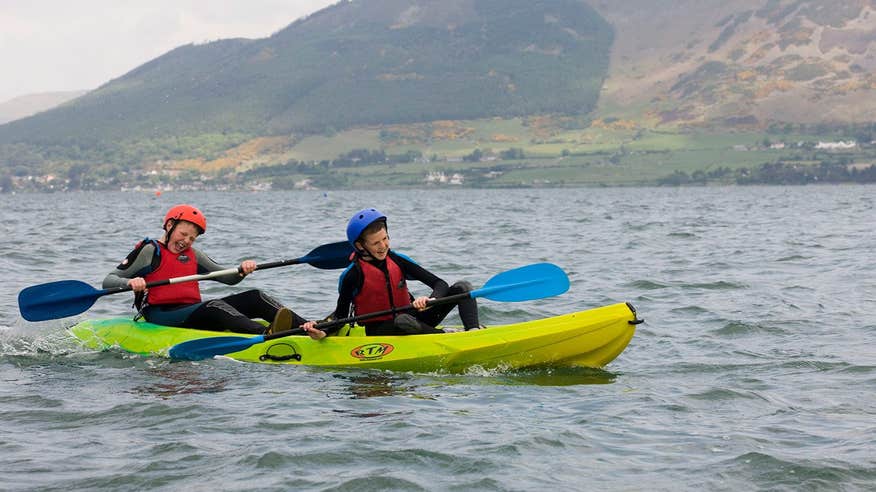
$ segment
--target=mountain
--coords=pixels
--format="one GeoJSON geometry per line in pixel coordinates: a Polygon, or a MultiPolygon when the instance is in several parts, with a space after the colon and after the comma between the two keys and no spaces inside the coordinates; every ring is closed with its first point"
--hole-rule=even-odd
{"type": "Polygon", "coordinates": [[[537,113],[587,113],[595,107],[608,65],[613,30],[593,9],[577,0],[359,0],[341,2],[294,23],[267,39],[229,39],[201,45],[185,45],[145,64],[65,106],[0,127],[0,143],[23,142],[50,144],[75,140],[87,142],[216,134],[272,135],[328,131],[359,125],[516,116],[537,113]]]}
{"type": "Polygon", "coordinates": [[[601,97],[600,110],[637,119],[649,127],[664,125],[708,125],[729,128],[741,126],[765,127],[772,124],[849,124],[875,121],[876,107],[876,1],[869,0],[651,0],[595,0],[590,3],[616,30],[609,73],[601,97]]]}
{"type": "Polygon", "coordinates": [[[86,93],[88,91],[64,91],[62,92],[54,92],[31,94],[17,97],[4,102],[0,103],[0,126],[4,123],[27,117],[53,108],[78,97],[86,93]]]}
{"type": "MultiPolygon", "coordinates": [[[[179,47],[62,106],[0,126],[0,175],[69,174],[116,186],[118,175],[137,170],[235,175],[259,166],[280,167],[302,179],[324,171],[346,151],[350,167],[362,161],[362,149],[397,153],[410,160],[475,158],[485,148],[570,163],[591,153],[610,152],[609,165],[635,155],[628,145],[654,135],[701,131],[737,135],[749,133],[764,144],[764,135],[807,133],[872,141],[876,125],[876,0],[395,0],[346,0],[299,20],[265,39],[233,39],[179,47]],[[372,139],[353,137],[339,143],[328,139],[343,131],[378,134],[372,139]]],[[[142,179],[132,172],[126,180],[142,179]]]]}

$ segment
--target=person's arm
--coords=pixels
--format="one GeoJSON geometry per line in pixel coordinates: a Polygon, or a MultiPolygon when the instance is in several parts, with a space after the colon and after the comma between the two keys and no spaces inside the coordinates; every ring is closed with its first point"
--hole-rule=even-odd
{"type": "MultiPolygon", "coordinates": [[[[227,267],[220,265],[207,255],[199,250],[192,248],[195,253],[198,266],[198,274],[204,274],[216,271],[228,269],[227,267]]],[[[246,275],[235,272],[230,274],[217,277],[211,279],[227,285],[235,285],[241,281],[246,275]]]]}
{"type": "Polygon", "coordinates": [[[347,271],[338,289],[338,301],[335,307],[335,312],[330,316],[334,319],[338,319],[345,318],[350,315],[350,308],[353,304],[353,294],[358,290],[362,288],[362,279],[358,268],[352,268],[347,271]]]}
{"type": "MultiPolygon", "coordinates": [[[[339,287],[339,294],[334,312],[325,319],[328,321],[345,318],[349,316],[354,294],[361,286],[361,277],[357,268],[351,268],[344,276],[339,287]]],[[[339,325],[330,329],[326,333],[331,334],[337,332],[343,325],[339,325]]]]}
{"type": "Polygon", "coordinates": [[[151,265],[155,250],[155,244],[148,243],[143,246],[137,248],[130,252],[126,258],[112,271],[105,277],[102,283],[102,288],[106,289],[122,287],[127,287],[132,279],[142,279],[143,272],[151,270],[151,265]]]}
{"type": "Polygon", "coordinates": [[[424,268],[407,257],[403,255],[393,254],[392,259],[398,263],[404,272],[407,279],[412,280],[416,280],[426,285],[432,289],[430,297],[435,298],[446,296],[449,289],[449,285],[445,281],[424,268]]]}
{"type": "MultiPolygon", "coordinates": [[[[358,269],[352,268],[346,271],[339,287],[339,294],[336,306],[335,311],[325,318],[322,322],[346,318],[349,314],[353,298],[353,294],[361,285],[361,280],[358,269]]],[[[339,331],[342,325],[337,326],[323,330],[315,328],[317,322],[311,321],[300,326],[312,339],[320,339],[339,331]]]]}

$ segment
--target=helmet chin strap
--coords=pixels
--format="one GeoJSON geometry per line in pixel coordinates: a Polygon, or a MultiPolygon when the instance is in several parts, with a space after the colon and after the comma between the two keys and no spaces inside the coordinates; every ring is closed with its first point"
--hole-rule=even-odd
{"type": "MultiPolygon", "coordinates": [[[[355,247],[355,252],[358,257],[363,258],[372,258],[372,257],[369,251],[364,246],[362,247],[357,247],[359,246],[355,247]]],[[[356,244],[361,244],[361,242],[357,241],[356,244]]]]}
{"type": "MultiPolygon", "coordinates": [[[[165,231],[165,235],[164,239],[165,245],[169,246],[170,239],[173,233],[179,222],[178,218],[174,219],[169,220],[173,220],[173,224],[170,229],[165,231]]],[[[166,224],[165,222],[165,226],[166,228],[166,224]]]]}

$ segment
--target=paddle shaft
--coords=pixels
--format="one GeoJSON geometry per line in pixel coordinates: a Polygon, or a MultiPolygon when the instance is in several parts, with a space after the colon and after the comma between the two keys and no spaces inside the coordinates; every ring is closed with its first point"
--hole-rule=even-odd
{"type": "MultiPolygon", "coordinates": [[[[322,245],[309,252],[306,256],[293,259],[289,259],[258,264],[254,270],[262,270],[303,263],[309,263],[318,268],[328,269],[341,268],[345,263],[352,249],[347,242],[342,241],[322,245]]],[[[236,267],[203,274],[198,274],[161,280],[146,283],[146,288],[179,283],[184,282],[205,280],[237,273],[243,274],[242,268],[236,267]]],[[[97,291],[96,297],[134,290],[129,286],[121,286],[97,291]]]]}
{"type": "MultiPolygon", "coordinates": [[[[481,297],[490,298],[495,295],[508,291],[527,291],[529,286],[537,286],[545,281],[545,278],[535,278],[518,279],[514,282],[502,283],[495,285],[490,285],[493,279],[481,288],[467,292],[428,300],[427,307],[459,301],[468,297],[474,298],[481,297]]],[[[408,305],[364,314],[356,316],[317,324],[315,328],[322,330],[329,328],[385,315],[414,309],[414,305],[408,305]]],[[[297,329],[264,336],[266,340],[303,333],[302,329],[297,329]]],[[[544,272],[548,278],[561,276],[567,283],[561,288],[564,292],[569,286],[564,272],[556,267],[556,271],[544,272]]],[[[538,267],[541,265],[531,265],[531,267],[538,267]]]]}
{"type": "MultiPolygon", "coordinates": [[[[98,298],[107,295],[135,290],[128,285],[117,286],[99,290],[83,282],[72,280],[63,280],[28,287],[19,292],[19,308],[23,318],[29,321],[40,321],[59,318],[78,314],[90,308],[98,298]]],[[[257,265],[255,270],[274,268],[294,264],[307,263],[319,269],[340,269],[349,264],[352,247],[345,241],[322,245],[316,248],[303,257],[272,262],[257,265]]],[[[238,267],[202,274],[198,274],[155,281],[146,284],[146,288],[191,281],[197,281],[243,273],[238,267]]]]}
{"type": "MultiPolygon", "coordinates": [[[[368,313],[351,317],[318,323],[316,324],[315,328],[321,330],[356,322],[381,316],[415,309],[413,305],[409,305],[368,313]]],[[[431,299],[427,301],[427,307],[453,302],[464,299],[468,297],[476,297],[472,295],[478,291],[472,291],[439,298],[431,299]]],[[[265,341],[288,336],[304,334],[303,329],[297,328],[296,329],[279,332],[263,336],[265,341]]]]}
{"type": "MultiPolygon", "coordinates": [[[[231,268],[212,272],[205,274],[198,274],[172,278],[150,282],[145,285],[147,289],[153,287],[174,284],[191,281],[201,281],[233,274],[240,274],[244,272],[239,268],[231,268]]],[[[292,259],[288,260],[280,261],[257,265],[256,270],[260,270],[301,263],[300,259],[292,259]]],[[[124,292],[134,290],[129,286],[122,286],[111,288],[103,289],[97,292],[96,296],[100,296],[124,292]]]]}
{"type": "MultiPolygon", "coordinates": [[[[211,272],[206,274],[198,274],[172,278],[150,282],[146,284],[146,288],[148,288],[185,282],[206,280],[233,274],[243,274],[242,268],[238,267],[211,272]]],[[[302,259],[298,258],[272,262],[257,265],[255,270],[262,270],[284,266],[302,263],[302,259]]],[[[109,288],[99,291],[99,296],[129,291],[134,290],[129,286],[119,286],[121,287],[109,288]]]]}

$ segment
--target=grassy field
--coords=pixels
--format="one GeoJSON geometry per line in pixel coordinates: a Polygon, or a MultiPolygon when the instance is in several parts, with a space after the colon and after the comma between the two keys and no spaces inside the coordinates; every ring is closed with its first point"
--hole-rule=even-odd
{"type": "MultiPolygon", "coordinates": [[[[717,132],[642,129],[628,122],[618,121],[607,123],[600,120],[575,127],[576,122],[533,118],[524,118],[445,122],[391,127],[360,128],[329,135],[311,136],[296,140],[279,155],[271,156],[271,160],[279,164],[290,160],[313,162],[334,159],[355,149],[382,150],[390,156],[413,150],[421,152],[423,158],[413,163],[331,168],[314,180],[319,187],[378,186],[406,187],[424,185],[428,173],[461,174],[465,185],[505,187],[534,186],[625,185],[655,184],[674,173],[712,172],[721,169],[755,168],[764,164],[812,154],[812,150],[798,147],[796,143],[838,139],[827,136],[775,135],[753,132],[717,132]],[[502,153],[512,149],[523,151],[524,159],[503,159],[502,153]],[[477,150],[483,154],[481,161],[462,160],[477,150]],[[785,149],[773,149],[764,144],[786,142],[785,149]]],[[[865,163],[873,162],[867,153],[858,149],[856,159],[865,163]]],[[[309,176],[301,175],[292,178],[304,179],[309,176]]]]}

